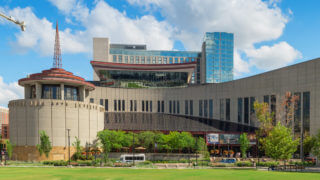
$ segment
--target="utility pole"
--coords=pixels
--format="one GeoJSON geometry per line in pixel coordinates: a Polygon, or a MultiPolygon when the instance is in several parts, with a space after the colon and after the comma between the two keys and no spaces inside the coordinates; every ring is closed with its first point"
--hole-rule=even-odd
{"type": "Polygon", "coordinates": [[[67,129],[68,135],[68,148],[69,162],[69,167],[70,165],[70,130],[72,129],[67,129]]]}

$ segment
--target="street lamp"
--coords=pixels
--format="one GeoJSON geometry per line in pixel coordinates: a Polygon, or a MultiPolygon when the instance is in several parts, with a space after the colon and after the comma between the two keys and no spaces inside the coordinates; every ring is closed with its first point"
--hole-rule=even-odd
{"type": "Polygon", "coordinates": [[[69,163],[69,167],[70,165],[70,130],[72,129],[67,129],[68,135],[68,149],[69,163]]]}
{"type": "Polygon", "coordinates": [[[25,28],[26,26],[24,21],[14,20],[16,19],[11,16],[7,16],[4,14],[0,12],[0,16],[8,20],[9,21],[10,21],[20,26],[21,30],[21,31],[25,31],[25,28]]]}

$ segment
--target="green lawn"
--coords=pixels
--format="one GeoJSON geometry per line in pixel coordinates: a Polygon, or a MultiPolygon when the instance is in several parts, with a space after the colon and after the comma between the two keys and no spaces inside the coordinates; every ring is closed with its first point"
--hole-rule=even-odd
{"type": "Polygon", "coordinates": [[[6,167],[4,168],[0,168],[0,179],[4,179],[8,180],[13,179],[19,179],[23,180],[32,179],[34,180],[41,179],[45,180],[50,179],[61,180],[74,179],[114,179],[118,180],[137,179],[149,179],[153,180],[160,179],[166,179],[170,180],[173,179],[177,180],[198,179],[196,180],[208,179],[239,180],[244,179],[261,180],[268,179],[275,180],[279,179],[283,180],[287,179],[292,180],[304,179],[311,180],[315,179],[320,180],[320,173],[306,173],[284,172],[274,172],[250,170],[209,169],[182,169],[184,170],[176,169],[140,169],[118,168],[56,168],[34,167],[22,168],[6,167]]]}

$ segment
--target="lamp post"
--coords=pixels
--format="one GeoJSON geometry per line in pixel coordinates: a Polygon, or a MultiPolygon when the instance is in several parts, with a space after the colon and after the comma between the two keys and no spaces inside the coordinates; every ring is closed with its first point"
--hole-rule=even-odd
{"type": "Polygon", "coordinates": [[[69,167],[70,165],[70,130],[72,129],[67,129],[68,135],[68,149],[69,163],[69,167]]]}

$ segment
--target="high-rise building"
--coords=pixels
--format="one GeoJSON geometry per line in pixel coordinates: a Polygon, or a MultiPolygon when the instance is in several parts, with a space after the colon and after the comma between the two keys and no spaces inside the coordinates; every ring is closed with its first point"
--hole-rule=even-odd
{"type": "Polygon", "coordinates": [[[220,32],[207,32],[204,37],[202,48],[202,54],[201,63],[203,68],[201,68],[202,74],[205,74],[201,82],[204,83],[216,83],[225,82],[233,80],[233,57],[234,37],[232,33],[220,32]]]}

